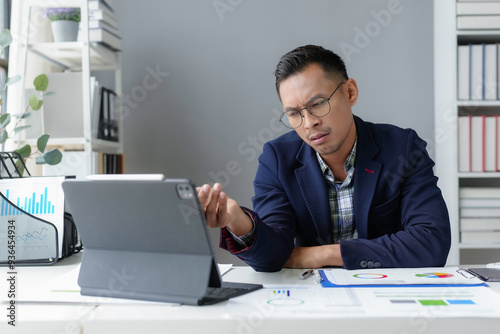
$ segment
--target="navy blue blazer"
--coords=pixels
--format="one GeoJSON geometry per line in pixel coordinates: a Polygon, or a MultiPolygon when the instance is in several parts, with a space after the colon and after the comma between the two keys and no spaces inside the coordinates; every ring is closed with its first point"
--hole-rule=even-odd
{"type": "MultiPolygon", "coordinates": [[[[358,137],[354,179],[354,217],[359,239],[340,242],[342,260],[346,269],[378,267],[424,267],[445,265],[451,242],[450,226],[448,212],[433,171],[434,164],[425,149],[426,144],[412,129],[402,129],[392,125],[368,123],[354,116],[358,137]]],[[[283,267],[295,246],[317,246],[331,243],[331,219],[327,185],[321,172],[314,150],[292,131],[264,145],[254,183],[255,195],[252,200],[254,209],[256,234],[252,246],[234,253],[257,271],[278,271],[283,267]]]]}

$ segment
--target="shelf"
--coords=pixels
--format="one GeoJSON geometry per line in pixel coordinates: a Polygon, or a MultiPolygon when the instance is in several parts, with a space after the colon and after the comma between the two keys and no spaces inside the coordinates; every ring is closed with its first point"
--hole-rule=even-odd
{"type": "Polygon", "coordinates": [[[462,172],[458,173],[458,175],[459,178],[500,178],[500,172],[462,172]]]}
{"type": "MultiPolygon", "coordinates": [[[[46,149],[58,148],[65,151],[83,151],[85,143],[85,138],[81,137],[77,137],[73,138],[50,138],[46,149]]],[[[110,154],[122,154],[122,145],[118,142],[107,141],[100,139],[92,139],[92,151],[110,154]]],[[[23,142],[32,146],[36,146],[36,139],[31,139],[23,142]]]]}
{"type": "Polygon", "coordinates": [[[458,100],[457,102],[457,106],[460,107],[500,107],[500,100],[458,100]]]}
{"type": "MultiPolygon", "coordinates": [[[[85,44],[81,42],[65,42],[63,43],[40,43],[30,44],[28,48],[31,52],[54,64],[66,70],[77,71],[82,71],[82,50],[85,44]]],[[[90,66],[91,70],[116,70],[120,68],[119,53],[111,50],[108,48],[98,43],[90,43],[90,66]]]]}
{"type": "Polygon", "coordinates": [[[500,249],[500,243],[460,243],[459,246],[460,249],[500,249]]]}

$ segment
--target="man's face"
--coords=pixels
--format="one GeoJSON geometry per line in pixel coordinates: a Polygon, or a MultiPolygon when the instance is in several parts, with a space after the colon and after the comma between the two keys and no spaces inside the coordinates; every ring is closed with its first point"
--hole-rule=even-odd
{"type": "MultiPolygon", "coordinates": [[[[351,108],[356,102],[358,92],[356,82],[351,78],[341,85],[329,101],[331,108],[330,113],[323,117],[314,117],[306,109],[302,110],[303,120],[301,126],[295,129],[298,135],[323,157],[332,154],[349,152],[352,148],[356,132],[351,108]]],[[[298,110],[303,108],[313,100],[319,97],[328,98],[341,82],[327,77],[321,67],[316,64],[311,64],[303,71],[287,78],[281,82],[279,90],[282,103],[285,111],[292,109],[298,110]]]]}

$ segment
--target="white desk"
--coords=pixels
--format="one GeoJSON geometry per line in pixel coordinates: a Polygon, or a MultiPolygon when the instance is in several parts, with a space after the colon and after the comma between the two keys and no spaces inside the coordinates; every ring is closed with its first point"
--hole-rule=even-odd
{"type": "MultiPolygon", "coordinates": [[[[496,333],[500,327],[500,316],[493,317],[474,314],[456,317],[451,317],[441,313],[439,307],[426,308],[424,312],[417,312],[403,316],[397,314],[381,317],[369,316],[359,313],[359,308],[331,308],[332,313],[310,306],[306,312],[297,313],[293,305],[274,308],[268,303],[251,305],[251,294],[214,305],[201,307],[172,305],[157,303],[123,303],[118,298],[116,303],[62,303],[18,303],[17,312],[16,327],[8,326],[6,317],[2,314],[0,325],[0,333],[50,333],[54,334],[67,333],[90,334],[105,333],[194,333],[305,333],[330,331],[337,333],[360,333],[368,331],[378,333],[473,333],[478,331],[496,333]]],[[[262,283],[267,289],[252,293],[273,294],[277,288],[318,295],[327,294],[329,289],[323,288],[311,278],[304,280],[298,278],[303,271],[287,269],[277,273],[258,273],[247,267],[235,267],[222,277],[228,281],[262,283]]],[[[30,287],[41,281],[50,282],[56,276],[73,275],[78,267],[80,256],[76,255],[51,267],[18,267],[18,291],[21,299],[25,299],[30,287]]],[[[4,303],[7,289],[5,279],[7,268],[1,268],[0,293],[4,303]]],[[[487,288],[496,299],[495,291],[500,292],[500,283],[496,283],[487,288]]],[[[1,313],[6,313],[3,303],[1,313]]]]}

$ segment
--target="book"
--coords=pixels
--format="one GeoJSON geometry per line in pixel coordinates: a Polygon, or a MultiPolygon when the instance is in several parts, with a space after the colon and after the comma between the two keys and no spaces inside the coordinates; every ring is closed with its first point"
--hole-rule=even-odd
{"type": "Polygon", "coordinates": [[[485,116],[484,152],[484,170],[487,172],[497,172],[497,154],[498,150],[497,141],[497,136],[498,116],[494,115],[495,116],[485,116]]]}
{"type": "Polygon", "coordinates": [[[471,44],[467,45],[459,45],[458,48],[457,60],[458,64],[457,68],[458,70],[458,83],[457,81],[458,90],[457,94],[459,100],[470,100],[471,95],[470,92],[470,66],[471,57],[470,59],[471,48],[471,44]]]}
{"type": "Polygon", "coordinates": [[[460,218],[460,231],[487,231],[500,230],[500,218],[460,218]]]}
{"type": "Polygon", "coordinates": [[[91,106],[91,121],[92,137],[96,139],[98,138],[99,119],[99,115],[101,95],[101,88],[99,82],[92,76],[90,84],[91,106]]]}
{"type": "Polygon", "coordinates": [[[105,29],[101,28],[97,28],[99,29],[89,29],[89,41],[92,42],[96,42],[101,43],[105,45],[111,49],[115,51],[120,51],[121,49],[121,38],[111,33],[105,29]]]}
{"type": "Polygon", "coordinates": [[[470,135],[471,127],[471,115],[467,116],[460,116],[458,120],[458,156],[459,154],[458,168],[459,172],[471,172],[471,153],[470,147],[471,133],[470,135]]]}
{"type": "Polygon", "coordinates": [[[484,70],[483,66],[484,62],[484,44],[471,44],[470,81],[470,99],[475,100],[484,100],[483,89],[483,84],[484,70]]]}
{"type": "Polygon", "coordinates": [[[497,57],[496,64],[497,62],[496,75],[496,79],[497,95],[497,99],[500,99],[500,59],[500,43],[497,43],[496,46],[497,46],[497,50],[496,55],[497,53],[497,57]]]}
{"type": "Polygon", "coordinates": [[[461,30],[486,29],[500,29],[500,15],[475,15],[471,16],[457,16],[457,29],[461,30]]]}
{"type": "Polygon", "coordinates": [[[99,124],[98,129],[97,138],[105,140],[114,141],[118,141],[119,139],[118,135],[119,131],[119,123],[118,121],[119,115],[117,114],[118,110],[116,107],[117,100],[117,96],[115,92],[111,90],[101,86],[101,97],[99,111],[99,124]]]}
{"type": "Polygon", "coordinates": [[[498,44],[484,44],[484,53],[483,76],[483,98],[486,100],[495,100],[499,97],[497,96],[498,76],[498,44]]]}
{"type": "Polygon", "coordinates": [[[105,8],[106,9],[112,12],[114,12],[113,8],[111,6],[107,1],[103,0],[88,0],[88,6],[89,10],[96,10],[105,8]]]}
{"type": "Polygon", "coordinates": [[[120,38],[121,38],[121,33],[120,35],[119,29],[109,24],[105,21],[99,20],[93,20],[88,22],[89,26],[89,29],[97,29],[101,28],[104,29],[120,38]]]}
{"type": "Polygon", "coordinates": [[[500,198],[460,198],[459,203],[462,208],[468,207],[477,208],[491,208],[500,207],[500,198]]]}
{"type": "Polygon", "coordinates": [[[471,116],[471,138],[470,142],[471,148],[470,147],[471,155],[470,157],[471,161],[471,172],[485,172],[484,159],[484,154],[485,130],[485,116],[483,115],[481,116],[471,116]]]}
{"type": "Polygon", "coordinates": [[[496,120],[497,118],[496,131],[496,148],[497,146],[496,155],[496,171],[499,171],[500,167],[500,137],[499,133],[500,129],[500,119],[497,115],[496,120]]]}
{"type": "Polygon", "coordinates": [[[461,232],[460,234],[462,244],[463,243],[500,243],[500,231],[465,231],[467,232],[461,232]]]}
{"type": "Polygon", "coordinates": [[[491,2],[479,1],[474,2],[461,2],[457,3],[457,15],[487,15],[500,14],[500,2],[496,2],[490,1],[491,2]]]}
{"type": "Polygon", "coordinates": [[[464,198],[482,198],[480,199],[489,198],[500,198],[500,188],[498,187],[461,187],[459,190],[459,196],[461,199],[464,198]]]}
{"type": "Polygon", "coordinates": [[[495,217],[500,218],[500,207],[461,207],[460,210],[460,216],[463,217],[471,218],[478,217],[488,217],[493,218],[495,217]]]}
{"type": "Polygon", "coordinates": [[[114,13],[109,10],[107,10],[103,8],[104,9],[93,10],[89,10],[89,21],[94,21],[99,20],[104,21],[108,24],[116,28],[118,28],[118,24],[114,16],[114,13]]]}

